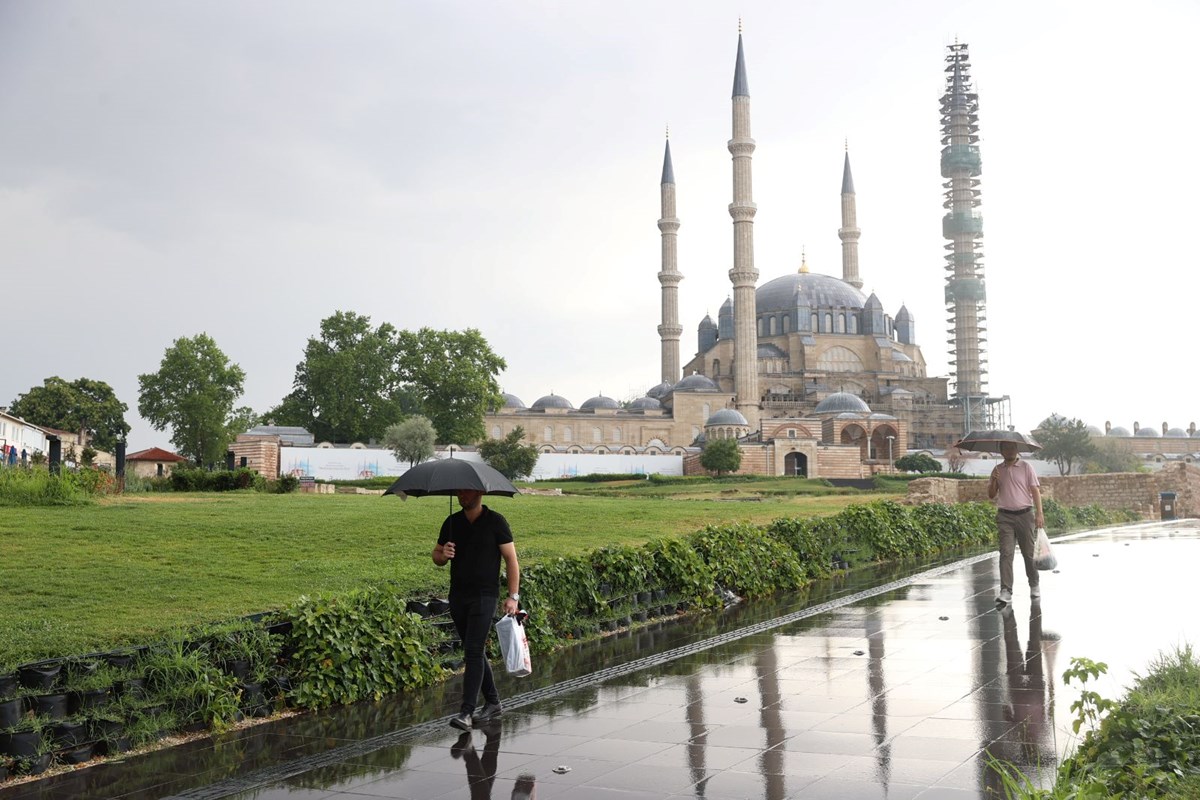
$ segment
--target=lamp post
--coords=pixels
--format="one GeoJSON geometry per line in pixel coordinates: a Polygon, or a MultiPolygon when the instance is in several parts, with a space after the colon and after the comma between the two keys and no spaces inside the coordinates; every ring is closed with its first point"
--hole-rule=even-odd
{"type": "Polygon", "coordinates": [[[894,472],[893,449],[893,442],[896,436],[892,435],[888,435],[886,438],[888,443],[888,459],[891,466],[891,471],[894,472]]]}

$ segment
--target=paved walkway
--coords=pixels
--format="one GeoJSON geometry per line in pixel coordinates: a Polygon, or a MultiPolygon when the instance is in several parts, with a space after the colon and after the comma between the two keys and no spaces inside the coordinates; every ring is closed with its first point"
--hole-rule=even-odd
{"type": "Polygon", "coordinates": [[[786,602],[750,603],[721,614],[623,634],[535,661],[536,676],[504,685],[507,710],[501,723],[461,737],[444,723],[455,703],[455,681],[426,694],[298,717],[0,792],[1,798],[236,798],[240,800],[363,800],[367,798],[571,798],[575,800],[644,800],[667,798],[869,798],[951,800],[985,797],[999,784],[986,764],[991,756],[1014,763],[1035,781],[1051,778],[1059,758],[1072,744],[1070,704],[1078,697],[1078,686],[1062,686],[1061,673],[1074,655],[1107,662],[1111,672],[1093,688],[1112,698],[1163,649],[1200,640],[1191,580],[1200,556],[1200,521],[1186,520],[1079,534],[1056,542],[1059,572],[1043,574],[1043,599],[1035,605],[1020,580],[1011,611],[995,610],[996,558],[987,553],[909,574],[894,567],[823,584],[786,602]]]}

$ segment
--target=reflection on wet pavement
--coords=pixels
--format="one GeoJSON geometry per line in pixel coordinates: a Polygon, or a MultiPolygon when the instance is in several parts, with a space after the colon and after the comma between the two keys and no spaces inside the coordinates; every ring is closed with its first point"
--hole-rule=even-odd
{"type": "Polygon", "coordinates": [[[1200,554],[1200,523],[1185,521],[1098,532],[1056,543],[1060,572],[1045,575],[1040,605],[1018,586],[1014,603],[1003,612],[995,610],[996,560],[971,558],[945,571],[919,574],[911,583],[778,627],[761,630],[596,683],[568,684],[570,691],[550,690],[598,670],[727,634],[923,570],[911,564],[823,584],[792,598],[745,604],[726,613],[618,635],[538,661],[533,677],[501,685],[507,698],[523,698],[497,723],[461,736],[442,720],[456,706],[454,683],[411,697],[311,714],[13,789],[12,798],[84,798],[234,797],[244,800],[324,798],[553,798],[633,800],[640,798],[965,798],[988,797],[1000,784],[988,765],[990,757],[1013,764],[1037,783],[1052,780],[1059,757],[1072,745],[1070,705],[1078,688],[1061,686],[1061,672],[1073,655],[1109,662],[1111,675],[1095,689],[1112,698],[1163,649],[1198,639],[1199,623],[1175,610],[1191,606],[1189,569],[1200,554]]]}

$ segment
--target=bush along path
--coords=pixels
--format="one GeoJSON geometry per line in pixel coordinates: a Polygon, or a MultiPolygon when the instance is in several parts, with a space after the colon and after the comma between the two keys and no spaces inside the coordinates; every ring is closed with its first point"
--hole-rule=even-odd
{"type": "MultiPolygon", "coordinates": [[[[0,776],[42,773],[53,764],[74,764],[148,745],[170,734],[222,730],[247,717],[268,716],[287,707],[313,709],[368,700],[433,684],[454,669],[457,645],[444,600],[422,602],[401,597],[394,587],[381,584],[330,597],[301,597],[289,607],[245,619],[195,628],[148,646],[55,659],[0,672],[0,776]]],[[[596,636],[654,618],[718,608],[733,597],[758,597],[796,589],[840,570],[897,559],[928,556],[950,548],[994,541],[994,509],[986,504],[905,506],[885,501],[849,507],[833,517],[776,520],[767,525],[733,524],[707,527],[683,538],[653,540],[639,547],[610,545],[577,557],[546,559],[523,570],[522,596],[529,611],[528,636],[534,649],[543,653],[568,641],[596,636]]],[[[1047,502],[1046,518],[1065,527],[1085,520],[1090,526],[1128,521],[1128,516],[1051,506],[1047,502]]]]}

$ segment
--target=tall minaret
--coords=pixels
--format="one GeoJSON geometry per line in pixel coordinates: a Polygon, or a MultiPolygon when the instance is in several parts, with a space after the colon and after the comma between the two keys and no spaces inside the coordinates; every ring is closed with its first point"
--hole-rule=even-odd
{"type": "Polygon", "coordinates": [[[752,198],[751,160],[755,147],[750,124],[750,101],[740,29],[732,97],[733,137],[728,143],[733,163],[733,202],[728,206],[734,227],[734,266],[729,272],[733,290],[734,330],[734,352],[733,371],[736,408],[748,421],[752,430],[758,428],[761,408],[758,387],[757,361],[756,285],[759,274],[754,265],[753,224],[756,208],[752,198]]]}
{"type": "Polygon", "coordinates": [[[941,99],[942,146],[941,173],[945,181],[945,206],[949,211],[943,218],[943,236],[947,240],[945,301],[952,325],[948,332],[952,337],[951,361],[955,388],[952,396],[965,408],[964,432],[990,427],[984,385],[986,366],[982,342],[986,341],[985,324],[985,288],[982,258],[982,217],[976,209],[979,205],[981,162],[978,140],[978,96],[972,91],[968,45],[956,43],[947,47],[946,92],[941,99]]]}
{"type": "Polygon", "coordinates": [[[856,198],[849,159],[848,144],[845,156],[841,196],[841,215],[842,227],[837,231],[842,243],[842,261],[843,281],[859,289],[863,286],[859,273],[858,243],[860,231],[856,223],[856,198]]]}
{"type": "Polygon", "coordinates": [[[662,290],[662,321],[657,330],[661,338],[661,353],[662,381],[673,385],[681,379],[680,348],[679,344],[682,328],[679,322],[678,305],[678,285],[683,277],[677,267],[677,233],[680,223],[676,215],[676,189],[668,137],[665,151],[661,183],[661,217],[658,221],[662,241],[661,270],[658,275],[662,290]]]}

